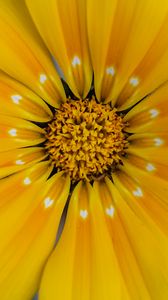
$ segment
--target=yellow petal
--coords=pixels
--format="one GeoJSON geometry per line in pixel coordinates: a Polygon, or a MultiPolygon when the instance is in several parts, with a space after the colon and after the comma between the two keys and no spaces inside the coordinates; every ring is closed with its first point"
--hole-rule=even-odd
{"type": "Polygon", "coordinates": [[[3,0],[0,4],[0,25],[1,29],[0,34],[0,47],[1,51],[0,60],[0,68],[7,73],[30,88],[49,103],[54,106],[59,106],[61,99],[65,98],[63,87],[58,75],[53,65],[49,54],[35,28],[25,5],[24,1],[20,0],[16,2],[9,0],[5,1],[3,0]]]}
{"type": "Polygon", "coordinates": [[[30,122],[18,118],[2,115],[0,115],[0,138],[2,142],[1,141],[0,148],[0,152],[1,152],[14,149],[21,147],[30,146],[38,144],[44,141],[45,140],[44,131],[43,129],[42,129],[38,126],[30,122]]]}
{"type": "Polygon", "coordinates": [[[123,159],[123,167],[119,168],[122,170],[141,184],[151,193],[152,193],[154,198],[155,194],[158,198],[160,202],[164,202],[167,206],[168,203],[167,198],[168,191],[168,187],[167,183],[168,179],[167,172],[166,173],[167,166],[163,164],[159,164],[154,162],[150,160],[150,162],[149,163],[143,162],[143,165],[142,162],[143,160],[136,157],[130,155],[127,159],[123,159]]]}
{"type": "Polygon", "coordinates": [[[123,168],[121,167],[124,171],[128,171],[128,164],[135,168],[135,170],[131,170],[132,174],[138,173],[135,171],[136,169],[137,168],[142,171],[149,175],[151,175],[154,181],[155,176],[156,178],[160,178],[166,181],[168,178],[167,165],[163,164],[162,165],[162,160],[160,157],[156,157],[156,158],[154,161],[151,157],[148,161],[144,158],[130,153],[131,154],[128,154],[126,159],[123,158],[123,164],[124,164],[123,168]]]}
{"type": "Polygon", "coordinates": [[[168,154],[167,156],[168,150],[168,134],[163,132],[156,132],[154,133],[140,133],[131,135],[128,139],[129,143],[129,146],[127,150],[126,149],[127,153],[131,153],[138,156],[142,157],[147,160],[150,161],[157,162],[164,165],[168,165],[168,154]]]}
{"type": "Polygon", "coordinates": [[[40,300],[46,299],[50,300],[55,299],[78,300],[76,299],[88,300],[111,299],[120,300],[120,275],[109,234],[107,229],[100,201],[93,194],[92,186],[81,183],[74,189],[69,205],[67,218],[63,232],[57,246],[49,260],[45,269],[40,290],[40,300]]]}
{"type": "Polygon", "coordinates": [[[13,203],[13,210],[9,207],[5,209],[2,215],[12,215],[12,221],[10,225],[9,232],[10,233],[5,240],[6,240],[0,248],[0,297],[5,300],[11,299],[16,300],[28,300],[32,298],[38,287],[40,280],[42,270],[47,259],[54,245],[59,222],[69,193],[69,179],[65,177],[61,174],[57,174],[46,182],[34,185],[31,195],[29,190],[23,195],[16,199],[16,203],[13,203]],[[22,216],[14,220],[13,213],[15,211],[22,216]]]}
{"type": "Polygon", "coordinates": [[[86,1],[84,0],[79,1],[73,0],[66,0],[62,1],[58,0],[44,0],[42,6],[40,0],[33,1],[27,0],[26,2],[35,23],[48,48],[58,63],[62,71],[68,84],[76,96],[86,96],[91,86],[92,76],[92,72],[90,64],[86,26],[86,1]]]}
{"type": "MultiPolygon", "coordinates": [[[[135,260],[145,284],[148,294],[139,289],[140,296],[142,292],[142,299],[149,299],[156,300],[161,299],[166,300],[168,296],[168,259],[167,255],[168,249],[168,240],[165,236],[151,219],[145,211],[140,208],[139,202],[141,200],[132,195],[131,197],[132,190],[127,189],[125,186],[125,181],[119,180],[118,176],[114,176],[114,186],[109,179],[106,181],[110,192],[111,193],[118,217],[117,217],[124,230],[124,234],[128,241],[126,248],[120,248],[120,254],[123,258],[119,257],[123,261],[125,254],[129,256],[129,249],[132,253],[130,254],[134,256],[135,260]]],[[[123,236],[119,239],[115,231],[116,245],[120,243],[123,236]]],[[[131,263],[127,266],[129,269],[129,274],[133,267],[131,263]]],[[[138,299],[139,293],[136,297],[132,297],[131,299],[138,299]]],[[[111,232],[112,237],[114,240],[114,232],[111,232]]],[[[114,216],[114,222],[117,222],[114,216]]],[[[135,277],[139,275],[135,273],[135,277]]]]}
{"type": "Polygon", "coordinates": [[[136,209],[140,212],[142,208],[147,214],[160,229],[168,236],[168,205],[167,196],[168,192],[167,183],[153,175],[147,174],[147,172],[142,171],[129,164],[125,164],[125,172],[118,173],[118,177],[114,179],[118,187],[119,185],[118,180],[124,185],[125,193],[127,193],[128,198],[133,199],[133,197],[137,205],[136,209]],[[155,190],[154,188],[155,185],[155,190]]]}
{"type": "Polygon", "coordinates": [[[7,176],[13,173],[15,173],[28,167],[38,162],[39,161],[44,159],[47,155],[43,148],[39,147],[29,147],[31,148],[14,149],[11,151],[2,152],[0,155],[0,178],[6,177],[7,176]]]}
{"type": "MultiPolygon", "coordinates": [[[[167,81],[167,73],[166,71],[168,67],[168,39],[167,35],[168,21],[168,16],[166,16],[162,23],[161,27],[152,44],[141,61],[135,68],[130,76],[128,81],[124,87],[118,98],[117,103],[121,110],[125,109],[132,105],[133,105],[143,98],[147,96],[156,91],[157,87],[158,88],[167,81]],[[132,82],[132,88],[130,88],[130,82],[132,82]],[[139,79],[136,82],[135,79],[139,79]]],[[[158,8],[158,3],[156,0],[156,9],[160,8],[164,10],[163,14],[166,13],[167,15],[167,9],[168,1],[162,1],[162,5],[158,8]]],[[[158,11],[156,11],[152,22],[156,22],[156,18],[158,17],[158,11]]],[[[144,26],[145,30],[147,28],[144,26]]]]}
{"type": "Polygon", "coordinates": [[[167,130],[168,118],[168,85],[167,83],[164,85],[151,95],[147,97],[147,98],[143,100],[128,112],[124,118],[124,122],[128,122],[127,132],[137,133],[150,132],[166,132],[167,130]]]}
{"type": "Polygon", "coordinates": [[[35,165],[27,169],[9,177],[0,180],[0,222],[1,250],[13,235],[14,231],[23,226],[23,221],[25,221],[27,217],[27,211],[28,209],[33,211],[35,204],[36,206],[35,196],[37,197],[42,185],[45,183],[52,170],[47,162],[42,162],[35,165]],[[5,222],[8,218],[11,222],[5,222]]]}
{"type": "Polygon", "coordinates": [[[117,103],[118,106],[123,105],[123,108],[127,108],[131,103],[136,102],[164,82],[166,77],[166,71],[167,57],[164,52],[167,52],[167,45],[168,41],[166,33],[167,32],[166,21],[168,10],[168,2],[164,0],[160,6],[157,0],[147,0],[137,1],[133,0],[123,1],[125,0],[112,1],[108,0],[102,1],[91,0],[88,4],[88,30],[90,49],[94,72],[96,94],[98,98],[108,101],[112,100],[113,104],[117,103]],[[128,98],[135,94],[134,100],[128,98]],[[154,79],[152,82],[152,75],[154,71],[154,79]]]}
{"type": "MultiPolygon", "coordinates": [[[[96,95],[98,99],[101,99],[101,84],[103,79],[104,71],[106,60],[107,53],[110,40],[111,28],[114,21],[117,3],[117,0],[112,1],[108,0],[101,1],[91,0],[87,2],[87,11],[88,33],[90,50],[91,54],[92,62],[94,73],[94,83],[96,95]]],[[[115,66],[109,64],[109,73],[113,73],[113,69],[115,66]]]]}
{"type": "MultiPolygon", "coordinates": [[[[116,203],[113,201],[115,200],[111,190],[114,191],[114,187],[112,183],[108,180],[99,182],[95,182],[94,187],[97,193],[101,200],[105,215],[107,225],[111,238],[121,272],[122,277],[128,294],[127,298],[131,300],[134,299],[150,299],[148,291],[142,274],[137,260],[132,249],[127,235],[118,211],[118,202],[120,199],[118,195],[116,195],[116,203]]],[[[124,295],[123,299],[127,299],[125,295],[124,295]]]]}
{"type": "Polygon", "coordinates": [[[4,205],[16,198],[20,196],[20,194],[21,194],[28,189],[29,189],[32,184],[33,183],[39,180],[47,179],[51,173],[52,169],[53,169],[47,160],[43,162],[41,162],[37,163],[30,167],[9,177],[6,177],[0,180],[0,191],[1,195],[0,200],[0,207],[4,205]]]}
{"type": "Polygon", "coordinates": [[[22,85],[18,82],[5,75],[4,73],[0,73],[0,110],[1,114],[3,114],[30,120],[38,122],[45,122],[49,121],[52,117],[52,114],[47,104],[39,97],[29,89],[22,85]]]}

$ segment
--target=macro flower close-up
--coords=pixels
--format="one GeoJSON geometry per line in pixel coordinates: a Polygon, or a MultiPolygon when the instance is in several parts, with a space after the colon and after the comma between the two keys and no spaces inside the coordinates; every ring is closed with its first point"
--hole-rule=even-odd
{"type": "Polygon", "coordinates": [[[0,0],[0,272],[0,299],[5,300],[159,300],[168,300],[168,0],[0,0]]]}

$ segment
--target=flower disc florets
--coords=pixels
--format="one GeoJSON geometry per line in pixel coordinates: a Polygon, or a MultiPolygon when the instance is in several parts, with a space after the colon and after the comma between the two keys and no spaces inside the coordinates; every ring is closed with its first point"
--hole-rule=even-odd
{"type": "Polygon", "coordinates": [[[45,146],[55,166],[58,170],[65,170],[69,173],[72,180],[77,181],[81,179],[92,180],[100,177],[100,176],[109,174],[117,165],[121,163],[124,150],[127,146],[127,142],[123,130],[125,126],[122,117],[117,114],[115,109],[114,109],[108,104],[99,104],[95,99],[77,100],[68,99],[66,103],[62,104],[60,108],[56,110],[54,118],[46,129],[46,141],[45,146]]]}

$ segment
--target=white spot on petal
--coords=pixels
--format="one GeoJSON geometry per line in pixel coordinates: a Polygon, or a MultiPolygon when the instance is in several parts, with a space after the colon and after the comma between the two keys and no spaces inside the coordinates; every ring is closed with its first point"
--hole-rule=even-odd
{"type": "Polygon", "coordinates": [[[142,189],[139,187],[137,187],[136,190],[133,191],[133,195],[137,197],[142,197],[143,195],[142,189]]]}
{"type": "Polygon", "coordinates": [[[31,179],[28,177],[26,177],[23,181],[24,184],[27,185],[31,184],[31,179]]]}
{"type": "Polygon", "coordinates": [[[154,118],[158,116],[159,115],[159,111],[156,109],[153,109],[149,110],[149,111],[151,118],[154,118]]]}
{"type": "Polygon", "coordinates": [[[146,170],[150,172],[156,170],[155,166],[153,164],[149,163],[146,165],[146,170]]]}
{"type": "Polygon", "coordinates": [[[86,209],[84,210],[80,210],[80,216],[84,219],[86,219],[88,215],[88,211],[86,209]]]}
{"type": "Polygon", "coordinates": [[[17,130],[14,128],[10,129],[8,132],[10,135],[14,137],[15,136],[17,136],[17,130]]]}
{"type": "Polygon", "coordinates": [[[47,79],[47,76],[44,74],[40,74],[40,81],[43,85],[47,79]]]}
{"type": "Polygon", "coordinates": [[[76,66],[81,64],[81,61],[79,57],[78,56],[74,56],[73,60],[72,61],[72,66],[75,67],[76,67],[76,66]]]}
{"type": "Polygon", "coordinates": [[[107,215],[111,217],[115,216],[114,215],[115,210],[113,206],[112,205],[108,208],[105,209],[107,210],[105,210],[107,215]]]}
{"type": "Polygon", "coordinates": [[[47,208],[53,205],[54,201],[54,200],[49,197],[48,197],[44,199],[44,204],[45,208],[47,208]]]}
{"type": "Polygon", "coordinates": [[[135,87],[139,84],[139,79],[136,77],[131,77],[129,81],[130,84],[135,87]]]}
{"type": "Polygon", "coordinates": [[[12,95],[11,97],[12,101],[16,104],[19,104],[21,99],[22,99],[22,96],[20,95],[12,95]]]}
{"type": "Polygon", "coordinates": [[[160,138],[155,138],[154,141],[155,146],[160,146],[165,142],[160,138]]]}
{"type": "Polygon", "coordinates": [[[109,76],[110,75],[114,76],[115,74],[115,68],[113,66],[111,67],[106,68],[106,72],[109,76]]]}
{"type": "Polygon", "coordinates": [[[25,162],[19,159],[20,160],[16,160],[16,163],[15,161],[16,165],[23,165],[25,162]]]}

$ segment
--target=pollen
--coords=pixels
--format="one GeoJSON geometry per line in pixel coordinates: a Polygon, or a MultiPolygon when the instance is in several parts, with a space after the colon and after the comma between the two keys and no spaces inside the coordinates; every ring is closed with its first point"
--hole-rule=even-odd
{"type": "Polygon", "coordinates": [[[125,125],[121,116],[119,116],[116,109],[112,108],[110,104],[104,104],[98,103],[93,97],[92,99],[80,100],[76,100],[68,99],[66,103],[62,104],[60,108],[56,110],[53,120],[48,125],[46,128],[46,138],[45,147],[52,162],[59,172],[62,170],[68,173],[73,181],[77,181],[83,179],[91,181],[110,174],[118,164],[122,164],[122,157],[125,153],[128,143],[124,131],[125,125]]]}

